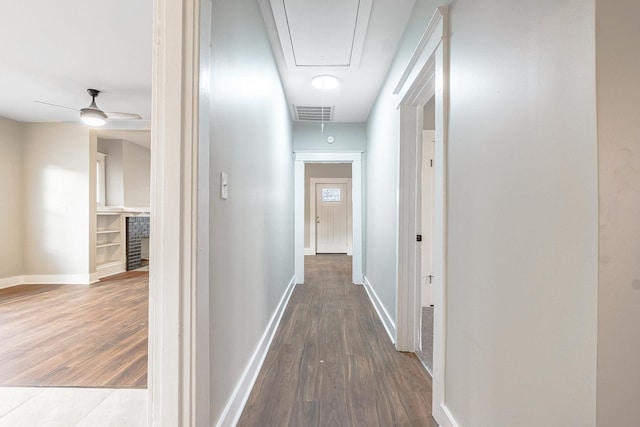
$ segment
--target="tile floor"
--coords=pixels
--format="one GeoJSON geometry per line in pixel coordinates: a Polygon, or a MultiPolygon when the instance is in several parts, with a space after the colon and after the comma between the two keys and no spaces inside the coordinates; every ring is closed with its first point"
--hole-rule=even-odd
{"type": "Polygon", "coordinates": [[[75,388],[1,387],[0,392],[0,427],[145,427],[147,423],[147,389],[113,389],[75,388]]]}

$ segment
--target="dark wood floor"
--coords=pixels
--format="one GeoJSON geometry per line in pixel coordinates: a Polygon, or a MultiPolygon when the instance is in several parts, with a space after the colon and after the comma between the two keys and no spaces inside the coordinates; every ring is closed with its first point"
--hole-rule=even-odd
{"type": "Polygon", "coordinates": [[[25,285],[0,290],[0,386],[33,386],[143,388],[147,386],[148,319],[148,272],[127,272],[89,286],[75,285],[25,285]]]}
{"type": "Polygon", "coordinates": [[[415,354],[397,352],[391,343],[369,300],[363,287],[351,284],[351,258],[343,255],[319,255],[306,258],[306,270],[305,285],[296,286],[238,426],[276,426],[368,426],[437,426],[431,416],[431,382],[415,354]]]}

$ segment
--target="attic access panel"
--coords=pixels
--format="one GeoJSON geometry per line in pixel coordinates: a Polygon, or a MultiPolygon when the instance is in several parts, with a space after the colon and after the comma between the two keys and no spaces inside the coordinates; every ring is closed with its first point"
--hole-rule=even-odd
{"type": "Polygon", "coordinates": [[[279,37],[288,68],[315,66],[319,67],[328,66],[338,66],[349,67],[358,65],[361,57],[373,0],[270,0],[279,37]]]}

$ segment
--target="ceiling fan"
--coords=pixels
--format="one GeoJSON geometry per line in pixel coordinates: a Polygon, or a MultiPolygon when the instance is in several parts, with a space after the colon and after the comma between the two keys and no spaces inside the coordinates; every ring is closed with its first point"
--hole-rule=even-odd
{"type": "Polygon", "coordinates": [[[100,93],[100,91],[95,89],[87,89],[87,91],[92,98],[91,104],[87,107],[77,110],[77,109],[50,103],[39,101],[35,101],[35,102],[56,107],[63,108],[75,111],[79,111],[81,120],[86,124],[90,126],[103,126],[107,120],[139,120],[143,118],[138,114],[133,113],[111,112],[103,112],[96,104],[95,99],[100,93]]]}

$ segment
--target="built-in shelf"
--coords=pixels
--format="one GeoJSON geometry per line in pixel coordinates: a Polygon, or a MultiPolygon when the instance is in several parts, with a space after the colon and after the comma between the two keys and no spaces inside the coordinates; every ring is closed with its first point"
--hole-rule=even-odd
{"type": "Polygon", "coordinates": [[[125,271],[125,266],[123,245],[124,237],[124,220],[122,212],[97,212],[96,235],[96,267],[99,277],[103,277],[125,271]]]}
{"type": "Polygon", "coordinates": [[[111,243],[98,245],[95,247],[100,248],[104,248],[111,247],[120,246],[120,243],[118,242],[114,243],[111,243]]]}

